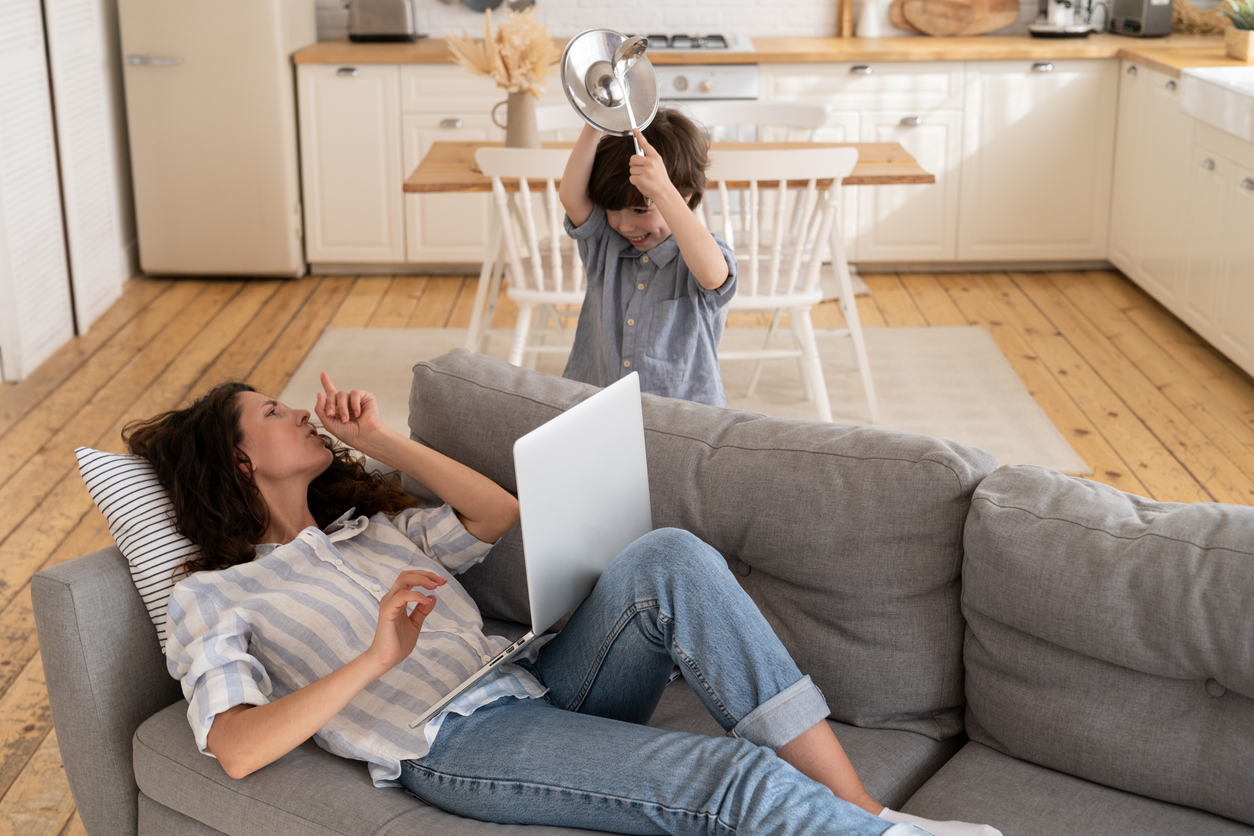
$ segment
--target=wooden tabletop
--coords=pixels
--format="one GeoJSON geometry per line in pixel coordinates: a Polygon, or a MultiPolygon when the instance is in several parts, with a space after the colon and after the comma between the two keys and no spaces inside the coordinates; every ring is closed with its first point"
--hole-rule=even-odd
{"type": "MultiPolygon", "coordinates": [[[[712,143],[711,150],[796,149],[810,149],[818,147],[853,147],[859,149],[859,160],[851,175],[843,181],[844,185],[930,184],[935,182],[934,175],[926,171],[897,143],[712,143]]],[[[474,161],[474,152],[481,147],[502,147],[502,142],[435,142],[416,168],[405,181],[403,188],[406,193],[470,193],[491,191],[491,180],[478,171],[474,161]]],[[[573,142],[544,142],[543,148],[573,148],[573,142]]],[[[543,182],[537,182],[533,187],[543,189],[543,182]]]]}
{"type": "MultiPolygon", "coordinates": [[[[656,64],[753,64],[831,62],[879,62],[1007,60],[1065,60],[1071,58],[1123,58],[1143,62],[1163,72],[1178,75],[1181,67],[1242,65],[1224,54],[1223,37],[1174,34],[1164,38],[1143,39],[1100,34],[1080,39],[1033,38],[1027,35],[990,35],[973,37],[797,38],[756,38],[754,52],[648,52],[649,59],[656,64]]],[[[427,38],[411,43],[355,43],[344,40],[321,41],[297,52],[292,59],[298,64],[397,64],[450,63],[451,55],[442,38],[427,38]]],[[[559,51],[566,41],[554,39],[559,51]]]]}

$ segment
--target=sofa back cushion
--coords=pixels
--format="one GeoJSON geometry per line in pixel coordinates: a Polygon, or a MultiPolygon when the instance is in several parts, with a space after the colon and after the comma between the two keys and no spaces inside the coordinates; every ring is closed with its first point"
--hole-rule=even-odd
{"type": "MultiPolygon", "coordinates": [[[[836,719],[853,725],[911,730],[939,739],[958,733],[962,722],[961,620],[958,575],[962,555],[961,534],[972,491],[995,462],[987,452],[908,433],[764,416],[645,395],[643,399],[653,524],[688,529],[719,550],[797,661],[823,691],[836,719]]],[[[461,350],[416,365],[409,421],[414,438],[475,468],[511,491],[516,490],[511,452],[514,440],[597,391],[594,387],[532,372],[461,350]]],[[[487,616],[522,621],[529,617],[518,529],[505,537],[482,564],[460,576],[487,616]]]]}
{"type": "Polygon", "coordinates": [[[1254,523],[1254,508],[1206,503],[1187,505],[1156,502],[1038,467],[1002,466],[977,488],[966,530],[962,607],[970,629],[965,650],[968,734],[972,739],[1007,754],[1092,781],[1254,824],[1254,523]]]}

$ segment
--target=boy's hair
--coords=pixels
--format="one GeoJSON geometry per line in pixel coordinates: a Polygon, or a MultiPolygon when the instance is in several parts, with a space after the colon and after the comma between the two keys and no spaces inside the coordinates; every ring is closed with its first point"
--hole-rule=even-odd
{"type": "MultiPolygon", "coordinates": [[[[669,178],[681,195],[691,195],[689,205],[693,210],[699,206],[706,184],[705,171],[708,166],[708,145],[705,135],[687,116],[674,109],[659,109],[650,125],[642,132],[648,143],[654,147],[664,162],[669,178]]],[[[643,207],[647,205],[645,198],[629,180],[629,160],[635,152],[633,138],[629,136],[605,135],[598,143],[590,176],[587,195],[594,203],[608,210],[643,207]]]]}

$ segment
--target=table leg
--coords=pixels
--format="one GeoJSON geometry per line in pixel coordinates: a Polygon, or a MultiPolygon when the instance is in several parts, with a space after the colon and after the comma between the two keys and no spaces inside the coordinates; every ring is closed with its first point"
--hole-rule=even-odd
{"type": "Polygon", "coordinates": [[[496,278],[501,238],[501,229],[498,215],[494,206],[491,220],[487,246],[483,263],[477,285],[465,347],[470,351],[479,352],[483,337],[491,326],[492,312],[495,307],[495,293],[499,292],[499,282],[496,278]],[[487,326],[483,326],[485,301],[488,303],[487,326]],[[490,288],[492,292],[492,298],[488,298],[490,288]]]}

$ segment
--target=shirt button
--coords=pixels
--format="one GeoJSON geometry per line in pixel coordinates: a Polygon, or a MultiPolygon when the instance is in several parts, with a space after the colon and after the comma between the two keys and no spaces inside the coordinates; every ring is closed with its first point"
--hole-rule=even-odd
{"type": "Polygon", "coordinates": [[[637,285],[637,289],[640,290],[644,290],[644,286],[645,287],[643,283],[641,283],[637,285]]]}
{"type": "Polygon", "coordinates": [[[649,263],[650,259],[647,255],[646,255],[642,257],[642,262],[645,263],[649,263]]]}
{"type": "Polygon", "coordinates": [[[373,592],[378,593],[381,591],[381,587],[377,584],[373,584],[371,588],[373,592]]]}
{"type": "Polygon", "coordinates": [[[634,326],[634,319],[630,319],[626,322],[628,326],[634,326]]]}
{"type": "Polygon", "coordinates": [[[626,359],[623,363],[624,367],[628,367],[628,369],[631,365],[631,361],[627,360],[626,359]]]}
{"type": "Polygon", "coordinates": [[[338,567],[340,567],[343,565],[343,561],[339,558],[335,558],[334,560],[333,558],[333,564],[338,567]]]}

